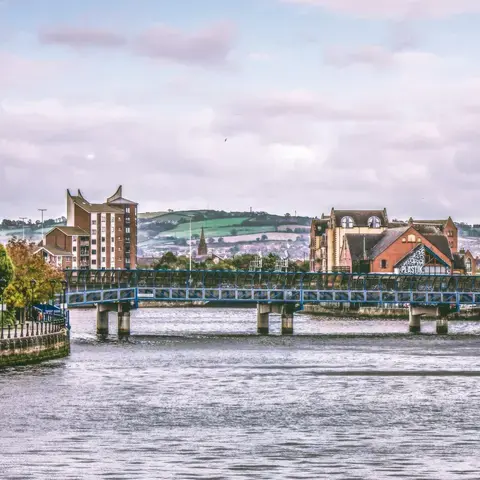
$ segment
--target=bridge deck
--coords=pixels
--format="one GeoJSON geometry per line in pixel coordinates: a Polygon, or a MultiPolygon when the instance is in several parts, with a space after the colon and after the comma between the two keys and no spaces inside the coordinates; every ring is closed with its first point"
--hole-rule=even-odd
{"type": "Polygon", "coordinates": [[[216,301],[229,302],[326,303],[331,302],[348,303],[395,304],[414,303],[437,305],[442,303],[474,305],[480,305],[480,277],[440,275],[381,275],[373,274],[266,272],[198,270],[194,271],[162,270],[67,270],[66,275],[68,304],[73,306],[108,302],[131,301],[216,301]]]}

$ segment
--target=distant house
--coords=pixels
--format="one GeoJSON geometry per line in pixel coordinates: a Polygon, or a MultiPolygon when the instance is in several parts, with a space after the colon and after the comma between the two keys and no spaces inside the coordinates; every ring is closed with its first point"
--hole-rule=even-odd
{"type": "Polygon", "coordinates": [[[453,273],[463,275],[477,275],[477,260],[469,250],[463,249],[453,255],[454,259],[454,269],[453,273]]]}
{"type": "Polygon", "coordinates": [[[446,236],[436,233],[423,234],[411,225],[406,227],[391,228],[378,235],[368,236],[353,234],[346,234],[341,255],[341,263],[349,272],[376,273],[415,274],[448,274],[453,273],[454,259],[446,236]]]}
{"type": "Polygon", "coordinates": [[[320,271],[325,272],[340,271],[344,269],[341,263],[341,250],[344,243],[344,238],[346,234],[355,234],[368,236],[373,235],[378,235],[385,231],[388,227],[388,218],[386,209],[378,210],[337,210],[332,208],[329,216],[324,215],[319,219],[313,219],[310,231],[310,267],[311,271],[320,271]]]}

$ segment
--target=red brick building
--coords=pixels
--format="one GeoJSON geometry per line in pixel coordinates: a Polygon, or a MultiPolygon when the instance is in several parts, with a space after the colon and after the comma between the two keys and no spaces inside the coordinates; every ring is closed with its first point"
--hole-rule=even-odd
{"type": "Polygon", "coordinates": [[[46,234],[37,251],[42,253],[46,261],[62,268],[80,269],[84,268],[97,269],[114,269],[137,268],[137,203],[122,197],[122,185],[115,192],[104,204],[89,203],[78,189],[77,195],[73,195],[67,189],[67,226],[54,228],[46,234]]]}
{"type": "Polygon", "coordinates": [[[392,226],[380,233],[372,235],[356,234],[345,234],[340,257],[340,263],[343,268],[351,272],[374,273],[433,274],[450,274],[455,273],[476,274],[476,262],[470,252],[457,253],[458,245],[458,230],[451,218],[444,221],[422,221],[410,219],[408,223],[401,226],[392,226]]]}

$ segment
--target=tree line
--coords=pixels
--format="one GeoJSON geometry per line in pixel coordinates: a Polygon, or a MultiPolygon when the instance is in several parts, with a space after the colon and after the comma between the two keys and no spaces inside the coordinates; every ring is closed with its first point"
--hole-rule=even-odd
{"type": "MultiPolygon", "coordinates": [[[[199,270],[251,270],[253,262],[259,258],[253,254],[241,254],[236,255],[232,258],[221,258],[213,256],[205,260],[199,261],[192,260],[192,269],[199,270]]],[[[153,263],[153,268],[157,270],[188,270],[190,261],[188,255],[176,255],[171,252],[167,252],[153,263]]],[[[262,258],[262,271],[271,272],[276,270],[282,260],[279,256],[272,253],[270,253],[262,258]]],[[[287,270],[290,272],[309,272],[309,261],[301,262],[289,260],[287,270]]],[[[283,263],[282,264],[283,270],[285,270],[283,263]]]]}

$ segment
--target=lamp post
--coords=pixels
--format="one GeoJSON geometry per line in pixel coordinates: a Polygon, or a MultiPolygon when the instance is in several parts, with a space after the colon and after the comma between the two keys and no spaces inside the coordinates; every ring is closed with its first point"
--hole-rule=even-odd
{"type": "Polygon", "coordinates": [[[43,242],[44,230],[44,212],[48,210],[47,209],[41,208],[42,209],[37,209],[41,212],[41,216],[42,234],[42,240],[43,242]]]}
{"type": "Polygon", "coordinates": [[[63,302],[62,310],[63,314],[65,314],[66,308],[66,298],[67,282],[66,280],[62,280],[61,285],[62,283],[63,298],[63,302]]]}
{"type": "Polygon", "coordinates": [[[4,278],[0,278],[0,298],[1,318],[1,333],[0,338],[3,339],[4,337],[4,333],[3,329],[4,325],[3,318],[3,309],[4,311],[3,305],[3,301],[4,291],[6,287],[7,282],[4,278]]]}
{"type": "Polygon", "coordinates": [[[54,305],[55,295],[55,289],[57,282],[57,280],[52,279],[48,282],[50,283],[51,291],[51,298],[52,306],[54,305]]]}
{"type": "Polygon", "coordinates": [[[22,222],[22,239],[25,240],[25,220],[28,218],[26,217],[19,217],[22,222]]]}
{"type": "Polygon", "coordinates": [[[191,273],[192,267],[192,217],[190,217],[189,232],[189,270],[191,273]]]}
{"type": "Polygon", "coordinates": [[[34,296],[34,292],[36,284],[36,282],[33,278],[30,282],[31,292],[31,299],[30,316],[32,323],[33,321],[33,308],[34,296]]]}

